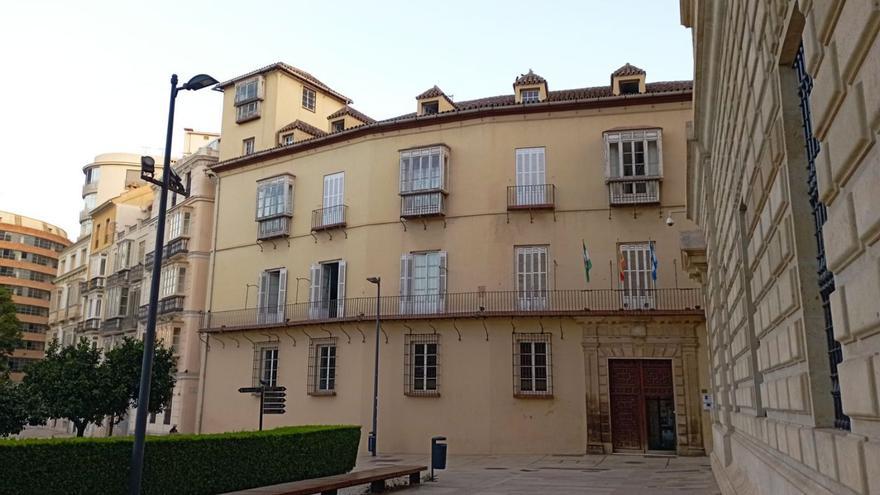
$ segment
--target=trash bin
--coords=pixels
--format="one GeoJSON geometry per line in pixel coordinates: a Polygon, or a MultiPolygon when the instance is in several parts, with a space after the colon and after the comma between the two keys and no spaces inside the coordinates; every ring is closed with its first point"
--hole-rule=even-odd
{"type": "Polygon", "coordinates": [[[447,446],[446,441],[446,437],[441,436],[437,436],[431,438],[431,479],[434,480],[434,469],[446,469],[447,446]]]}

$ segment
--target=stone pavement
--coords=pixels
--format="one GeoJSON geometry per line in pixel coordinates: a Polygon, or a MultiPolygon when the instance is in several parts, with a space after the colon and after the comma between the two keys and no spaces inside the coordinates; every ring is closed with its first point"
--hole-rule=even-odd
{"type": "MultiPolygon", "coordinates": [[[[472,456],[458,455],[449,457],[446,470],[437,471],[437,482],[425,482],[401,493],[507,495],[554,494],[570,495],[667,495],[676,494],[713,495],[720,494],[707,457],[664,457],[625,455],[564,456],[560,455],[488,455],[472,456]]],[[[359,458],[356,470],[392,464],[430,464],[428,457],[419,455],[381,455],[375,459],[368,457],[359,458]]],[[[340,491],[340,494],[350,495],[367,493],[365,486],[340,491]]],[[[400,480],[397,484],[406,485],[406,480],[400,480]]]]}

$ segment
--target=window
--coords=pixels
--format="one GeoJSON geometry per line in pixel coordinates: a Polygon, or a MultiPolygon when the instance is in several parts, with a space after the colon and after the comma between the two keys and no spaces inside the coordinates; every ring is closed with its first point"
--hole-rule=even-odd
{"type": "Polygon", "coordinates": [[[253,386],[259,386],[262,384],[271,387],[277,386],[278,354],[278,346],[265,343],[255,345],[255,351],[253,373],[253,386]]]}
{"type": "Polygon", "coordinates": [[[551,333],[514,333],[513,338],[513,356],[514,396],[519,397],[552,397],[551,333]]]}
{"type": "Polygon", "coordinates": [[[239,123],[254,119],[260,116],[260,101],[251,101],[251,102],[241,105],[236,108],[236,121],[239,123]]]}
{"type": "Polygon", "coordinates": [[[180,351],[180,344],[181,328],[175,327],[172,332],[171,350],[174,355],[179,355],[180,351]]]}
{"type": "Polygon", "coordinates": [[[292,214],[293,184],[288,175],[267,180],[258,183],[257,192],[256,219],[259,225],[258,238],[263,239],[289,235],[289,221],[292,214]]]}
{"type": "Polygon", "coordinates": [[[118,244],[118,248],[114,262],[114,271],[124,270],[130,267],[130,253],[131,241],[123,241],[118,244]]]}
{"type": "Polygon", "coordinates": [[[11,249],[7,249],[3,248],[5,249],[0,249],[0,258],[14,260],[17,258],[16,251],[11,249]]]}
{"type": "Polygon", "coordinates": [[[344,223],[344,209],[343,205],[344,195],[344,172],[324,176],[321,226],[325,226],[336,225],[344,223]]]}
{"type": "Polygon", "coordinates": [[[286,267],[277,269],[266,270],[261,273],[258,288],[258,305],[257,312],[259,324],[273,324],[283,322],[286,308],[286,295],[287,273],[286,267]]]}
{"type": "Polygon", "coordinates": [[[315,319],[335,318],[344,316],[346,269],[346,261],[338,261],[326,262],[312,265],[310,269],[310,318],[315,319]]]}
{"type": "Polygon", "coordinates": [[[85,172],[86,178],[86,184],[92,184],[97,182],[100,178],[100,168],[98,167],[88,168],[85,172]]]}
{"type": "Polygon", "coordinates": [[[522,103],[535,103],[539,102],[539,89],[522,89],[521,92],[521,99],[522,103]]]}
{"type": "Polygon", "coordinates": [[[308,110],[315,111],[316,103],[316,93],[312,88],[303,87],[302,100],[302,106],[308,110]]]}
{"type": "Polygon", "coordinates": [[[178,210],[170,215],[169,230],[169,240],[173,240],[179,237],[189,235],[190,215],[190,211],[178,210]]]}
{"type": "Polygon", "coordinates": [[[621,80],[618,82],[619,86],[619,90],[620,94],[640,94],[640,87],[639,80],[621,80]]]}
{"type": "Polygon", "coordinates": [[[526,148],[516,149],[516,201],[518,206],[533,205],[541,205],[547,202],[545,170],[545,148],[540,147],[536,148],[526,148]]]}
{"type": "Polygon", "coordinates": [[[448,155],[442,146],[422,149],[405,151],[401,153],[400,174],[400,193],[407,193],[429,190],[446,189],[446,172],[448,155]]]}
{"type": "Polygon", "coordinates": [[[308,393],[311,395],[331,395],[335,394],[336,386],[336,370],[337,348],[335,337],[326,338],[310,339],[309,374],[308,393]]]}
{"type": "Polygon", "coordinates": [[[240,82],[235,87],[235,104],[240,104],[250,100],[258,99],[261,82],[260,78],[255,78],[240,82]]]}
{"type": "Polygon", "coordinates": [[[174,265],[170,265],[163,268],[161,272],[160,295],[163,298],[177,295],[183,292],[185,282],[186,268],[181,266],[174,265]]]}
{"type": "Polygon", "coordinates": [[[606,177],[609,183],[612,204],[629,204],[659,201],[659,179],[662,175],[662,155],[661,132],[659,129],[605,133],[606,147],[606,177]]]}
{"type": "Polygon", "coordinates": [[[544,246],[525,246],[515,248],[516,287],[520,311],[524,311],[545,309],[547,305],[548,287],[548,248],[544,246]]]}
{"type": "Polygon", "coordinates": [[[255,149],[255,138],[251,137],[253,138],[248,138],[243,140],[243,144],[242,153],[244,155],[249,155],[254,153],[255,149]]]}
{"type": "Polygon", "coordinates": [[[331,122],[331,132],[340,132],[344,130],[345,130],[345,123],[344,119],[341,119],[331,122]]]}
{"type": "Polygon", "coordinates": [[[439,101],[434,101],[430,102],[422,102],[422,114],[435,114],[439,113],[439,101]]]}
{"type": "Polygon", "coordinates": [[[401,258],[400,311],[404,314],[427,314],[443,312],[445,307],[445,303],[447,283],[447,254],[444,250],[435,252],[429,252],[405,254],[401,258]]]}
{"type": "Polygon", "coordinates": [[[654,272],[652,260],[654,259],[651,241],[644,243],[620,244],[619,272],[622,302],[624,308],[631,309],[646,309],[654,307],[653,283],[654,277],[654,272]]]}
{"type": "Polygon", "coordinates": [[[289,145],[294,143],[294,137],[293,133],[289,133],[282,136],[281,140],[281,144],[284,145],[289,145]]]}
{"type": "Polygon", "coordinates": [[[111,236],[111,232],[110,219],[105,220],[104,242],[104,244],[106,244],[110,242],[111,236]]]}
{"type": "Polygon", "coordinates": [[[138,250],[137,259],[139,263],[144,263],[145,259],[146,251],[145,253],[146,242],[147,241],[143,240],[138,242],[138,250]]]}
{"type": "Polygon", "coordinates": [[[97,195],[96,193],[86,194],[83,198],[85,210],[89,211],[95,208],[97,195]]]}
{"type": "Polygon", "coordinates": [[[413,396],[439,396],[439,363],[438,359],[439,353],[439,334],[406,334],[405,339],[405,394],[413,396]]]}

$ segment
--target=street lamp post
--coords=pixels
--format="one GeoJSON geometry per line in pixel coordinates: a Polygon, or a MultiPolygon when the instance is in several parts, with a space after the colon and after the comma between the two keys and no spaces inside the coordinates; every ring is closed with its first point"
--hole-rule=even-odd
{"type": "Polygon", "coordinates": [[[163,166],[163,175],[161,180],[155,178],[154,160],[149,157],[142,157],[142,179],[159,186],[160,190],[159,210],[157,215],[156,234],[147,320],[144,336],[144,348],[137,406],[135,435],[130,467],[129,488],[130,495],[141,495],[146,427],[149,403],[151,380],[155,341],[155,330],[163,249],[168,188],[185,196],[189,196],[189,189],[185,188],[180,178],[171,170],[170,159],[176,96],[180,90],[197,90],[219,83],[213,77],[203,74],[196,75],[181,87],[177,87],[178,77],[174,73],[170,80],[171,88],[163,166]]]}
{"type": "Polygon", "coordinates": [[[377,286],[376,307],[376,325],[375,348],[374,385],[373,401],[372,430],[368,439],[368,448],[374,458],[377,454],[377,424],[378,402],[378,382],[379,360],[379,334],[381,329],[380,324],[381,292],[381,277],[370,277],[366,279],[377,286]]]}

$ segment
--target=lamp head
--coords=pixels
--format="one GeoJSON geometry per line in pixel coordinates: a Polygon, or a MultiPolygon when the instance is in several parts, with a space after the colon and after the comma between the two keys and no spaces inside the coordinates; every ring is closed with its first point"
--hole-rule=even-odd
{"type": "Polygon", "coordinates": [[[141,167],[142,171],[148,174],[152,175],[155,171],[155,161],[152,157],[148,156],[141,156],[141,167]]]}
{"type": "Polygon", "coordinates": [[[367,280],[368,281],[371,283],[375,284],[379,284],[381,280],[381,278],[379,277],[368,277],[367,280]]]}
{"type": "Polygon", "coordinates": [[[219,81],[210,76],[206,74],[199,74],[194,76],[186,83],[182,87],[182,89],[195,91],[206,87],[218,84],[219,81]]]}
{"type": "Polygon", "coordinates": [[[674,226],[675,222],[671,215],[671,214],[666,218],[666,222],[667,226],[671,227],[674,226]]]}

